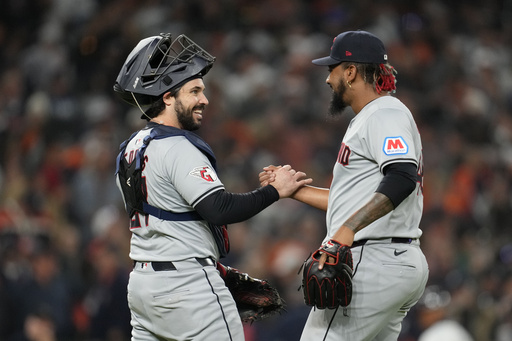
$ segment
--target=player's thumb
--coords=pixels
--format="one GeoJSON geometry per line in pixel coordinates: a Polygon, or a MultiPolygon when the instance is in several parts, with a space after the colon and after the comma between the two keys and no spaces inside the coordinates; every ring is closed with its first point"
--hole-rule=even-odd
{"type": "Polygon", "coordinates": [[[282,167],[282,166],[269,165],[269,166],[264,167],[263,170],[268,171],[274,171],[282,167]]]}

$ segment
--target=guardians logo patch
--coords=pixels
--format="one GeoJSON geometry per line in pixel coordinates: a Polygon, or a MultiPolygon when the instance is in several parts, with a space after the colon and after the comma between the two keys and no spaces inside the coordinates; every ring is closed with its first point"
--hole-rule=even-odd
{"type": "Polygon", "coordinates": [[[195,177],[201,178],[209,182],[213,182],[217,180],[217,176],[215,172],[208,166],[204,166],[200,167],[196,167],[188,174],[195,177]]]}

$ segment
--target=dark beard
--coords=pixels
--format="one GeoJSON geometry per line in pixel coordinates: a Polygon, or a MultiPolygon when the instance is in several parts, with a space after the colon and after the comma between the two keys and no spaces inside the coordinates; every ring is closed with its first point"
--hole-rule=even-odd
{"type": "Polygon", "coordinates": [[[348,104],[343,100],[343,96],[346,91],[346,86],[341,80],[338,87],[340,89],[337,91],[333,91],[332,98],[330,103],[329,112],[329,116],[334,117],[341,115],[343,112],[348,106],[348,104]]]}
{"type": "Polygon", "coordinates": [[[204,109],[204,105],[199,105],[194,107],[189,110],[185,109],[181,101],[178,98],[176,101],[175,108],[177,115],[178,120],[183,130],[194,131],[199,129],[202,123],[194,121],[193,111],[197,109],[204,109]]]}

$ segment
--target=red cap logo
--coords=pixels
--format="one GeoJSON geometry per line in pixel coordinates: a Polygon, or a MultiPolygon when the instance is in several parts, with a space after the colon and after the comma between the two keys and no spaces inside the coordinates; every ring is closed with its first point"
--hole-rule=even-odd
{"type": "Polygon", "coordinates": [[[349,51],[346,51],[345,54],[346,56],[350,56],[353,54],[349,51]]]}

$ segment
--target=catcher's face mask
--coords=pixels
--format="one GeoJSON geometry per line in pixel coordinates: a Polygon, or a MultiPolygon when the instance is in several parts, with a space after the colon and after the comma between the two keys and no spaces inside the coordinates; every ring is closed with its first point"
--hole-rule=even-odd
{"type": "Polygon", "coordinates": [[[205,76],[213,65],[215,58],[186,36],[182,34],[173,40],[171,34],[167,33],[141,40],[128,56],[116,80],[114,90],[120,95],[122,99],[135,106],[149,105],[166,92],[182,85],[191,79],[205,76]]]}

